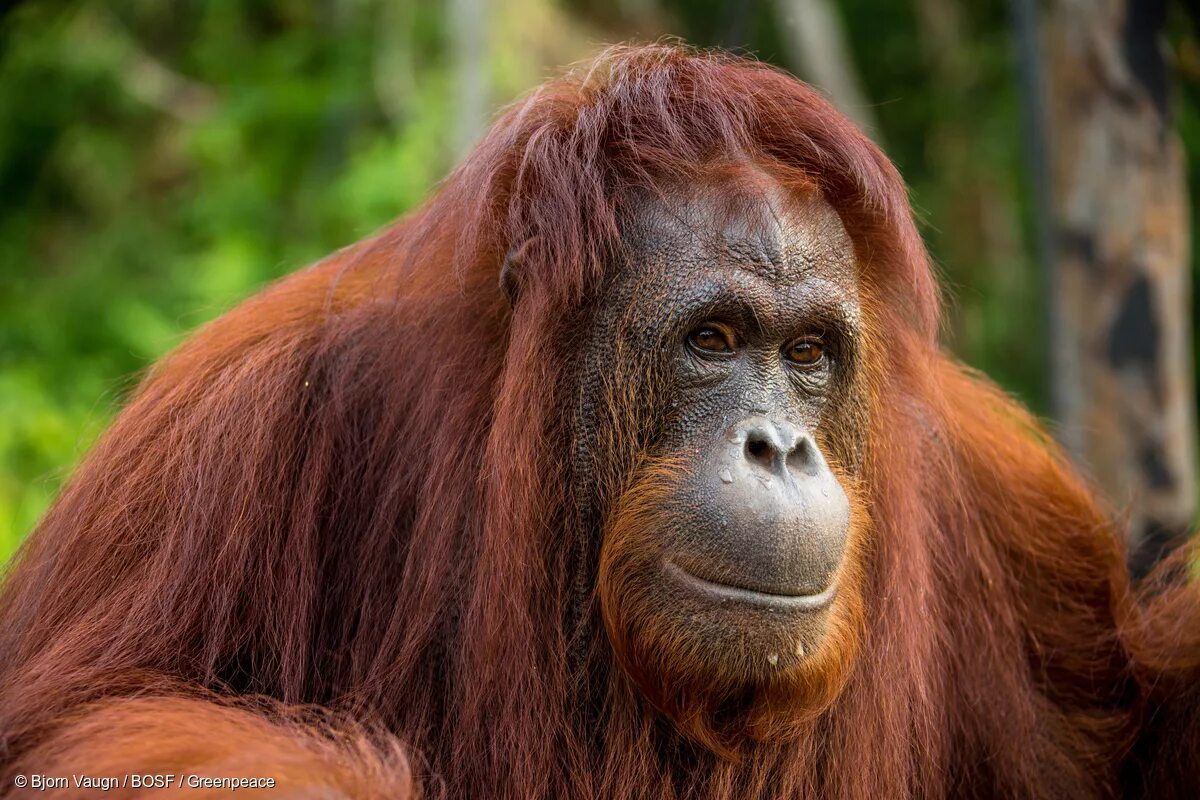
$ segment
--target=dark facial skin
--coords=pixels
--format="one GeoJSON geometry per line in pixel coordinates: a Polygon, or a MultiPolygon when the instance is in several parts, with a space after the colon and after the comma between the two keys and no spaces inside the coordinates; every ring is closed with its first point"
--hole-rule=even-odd
{"type": "MultiPolygon", "coordinates": [[[[692,192],[641,200],[624,231],[630,260],[598,301],[584,348],[584,405],[605,395],[603,386],[628,381],[653,419],[642,426],[644,463],[668,463],[666,487],[657,493],[652,521],[634,522],[634,532],[610,531],[603,546],[624,549],[622,580],[641,585],[608,588],[640,597],[639,617],[659,615],[653,626],[670,640],[695,637],[698,649],[738,647],[750,660],[750,672],[784,669],[818,648],[839,593],[838,577],[851,531],[852,506],[826,444],[835,432],[854,427],[852,396],[861,316],[852,245],[836,213],[817,194],[797,199],[765,176],[748,189],[692,192]],[[623,375],[606,380],[603,376],[623,367],[623,375]]],[[[840,455],[838,470],[853,470],[850,456],[840,455]]]]}

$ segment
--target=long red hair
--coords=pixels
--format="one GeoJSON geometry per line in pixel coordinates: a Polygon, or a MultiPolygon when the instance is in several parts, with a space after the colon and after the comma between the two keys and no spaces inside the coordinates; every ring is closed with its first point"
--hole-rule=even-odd
{"type": "Polygon", "coordinates": [[[182,683],[224,696],[264,695],[284,704],[317,704],[386,730],[406,743],[423,794],[457,797],[722,797],[1085,796],[1113,793],[1138,694],[1117,629],[1131,613],[1121,549],[1109,520],[1030,417],[987,382],[955,365],[937,346],[938,292],[900,177],[880,151],[815,91],[767,65],[656,45],[609,50],[592,64],[553,81],[510,109],[426,205],[397,225],[277,284],[213,323],[157,365],[15,560],[0,600],[0,726],[9,775],[52,743],[63,716],[129,695],[176,696],[182,683]],[[864,630],[845,685],[826,711],[794,735],[757,744],[737,758],[723,757],[679,735],[640,695],[616,663],[589,593],[578,625],[580,557],[562,454],[570,449],[569,324],[619,260],[621,205],[630,188],[704,177],[705,164],[735,156],[804,173],[838,212],[853,239],[871,322],[869,429],[862,482],[873,530],[862,555],[864,630]],[[512,311],[498,280],[506,251],[524,242],[518,310],[512,311]]]}

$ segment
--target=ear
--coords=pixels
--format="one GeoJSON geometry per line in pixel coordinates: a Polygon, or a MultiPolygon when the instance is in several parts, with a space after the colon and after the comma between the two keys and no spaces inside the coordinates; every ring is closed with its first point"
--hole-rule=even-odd
{"type": "Polygon", "coordinates": [[[522,286],[523,274],[522,268],[537,237],[534,237],[512,246],[506,254],[499,273],[499,284],[511,307],[515,307],[522,286]]]}

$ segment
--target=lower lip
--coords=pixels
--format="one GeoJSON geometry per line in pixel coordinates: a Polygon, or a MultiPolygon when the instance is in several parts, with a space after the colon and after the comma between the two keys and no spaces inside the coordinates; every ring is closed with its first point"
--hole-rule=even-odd
{"type": "Polygon", "coordinates": [[[829,607],[836,595],[836,586],[832,585],[818,594],[804,595],[790,595],[762,592],[715,582],[694,575],[668,559],[663,559],[664,570],[676,581],[699,593],[719,601],[732,601],[750,605],[798,611],[816,611],[829,607]]]}

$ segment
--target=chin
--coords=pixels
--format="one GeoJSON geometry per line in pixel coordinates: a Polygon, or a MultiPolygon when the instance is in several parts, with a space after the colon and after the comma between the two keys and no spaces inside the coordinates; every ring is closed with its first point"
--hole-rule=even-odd
{"type": "Polygon", "coordinates": [[[660,570],[663,595],[675,601],[664,604],[663,613],[676,617],[667,624],[678,630],[681,638],[695,639],[692,649],[708,651],[710,664],[727,664],[724,670],[730,678],[740,676],[749,684],[798,667],[818,655],[834,613],[838,593],[836,582],[816,593],[788,594],[734,585],[706,578],[668,558],[663,558],[660,570]]]}

